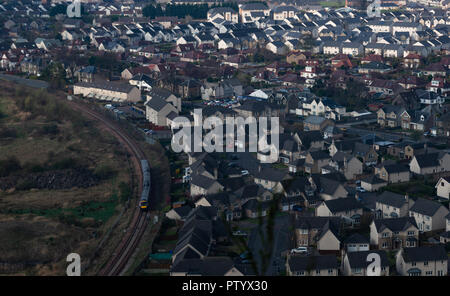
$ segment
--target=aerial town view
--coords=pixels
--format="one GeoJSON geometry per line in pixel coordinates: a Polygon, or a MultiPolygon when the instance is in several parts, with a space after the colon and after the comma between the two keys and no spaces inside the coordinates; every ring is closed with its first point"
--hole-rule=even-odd
{"type": "Polygon", "coordinates": [[[262,281],[199,284],[188,279],[185,291],[249,288],[265,291],[272,277],[318,276],[329,277],[368,276],[449,276],[450,263],[450,0],[0,0],[0,276],[109,276],[162,277],[182,276],[272,276],[262,281]]]}

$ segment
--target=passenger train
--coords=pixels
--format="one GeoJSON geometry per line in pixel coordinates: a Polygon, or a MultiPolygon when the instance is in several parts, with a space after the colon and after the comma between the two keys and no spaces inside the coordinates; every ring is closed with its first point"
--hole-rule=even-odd
{"type": "Polygon", "coordinates": [[[142,173],[143,177],[143,186],[139,205],[142,211],[143,210],[147,210],[149,206],[149,198],[151,186],[151,177],[149,165],[147,160],[141,160],[142,173]]]}

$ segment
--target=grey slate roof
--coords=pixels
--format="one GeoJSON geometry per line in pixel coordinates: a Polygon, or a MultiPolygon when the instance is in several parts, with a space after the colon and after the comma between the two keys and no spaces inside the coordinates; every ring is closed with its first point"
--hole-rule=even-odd
{"type": "Polygon", "coordinates": [[[389,174],[395,173],[408,172],[409,172],[409,168],[407,166],[400,164],[393,164],[389,165],[385,165],[384,167],[389,174]]]}
{"type": "Polygon", "coordinates": [[[426,215],[432,217],[439,209],[439,208],[443,206],[439,203],[432,201],[420,198],[414,203],[415,204],[411,207],[410,211],[415,212],[426,215]]]}
{"type": "Polygon", "coordinates": [[[437,152],[435,153],[428,153],[417,155],[415,157],[420,167],[423,168],[439,166],[439,153],[437,152]]]}
{"type": "Polygon", "coordinates": [[[359,209],[363,207],[361,203],[359,202],[354,198],[339,198],[337,199],[324,201],[324,202],[327,207],[332,213],[336,213],[353,210],[355,209],[359,209]]]}
{"type": "Polygon", "coordinates": [[[112,91],[120,92],[124,93],[128,93],[133,89],[136,87],[128,84],[118,83],[105,82],[101,83],[100,82],[90,83],[84,82],[80,82],[75,84],[76,86],[94,88],[112,91]]]}
{"type": "Polygon", "coordinates": [[[169,103],[163,99],[162,99],[159,97],[155,97],[145,102],[145,106],[147,106],[156,111],[160,111],[169,103]]]}
{"type": "Polygon", "coordinates": [[[444,260],[448,260],[447,253],[443,245],[439,245],[437,246],[428,246],[411,248],[407,248],[403,249],[402,255],[405,262],[416,262],[431,261],[444,260]]]}
{"type": "Polygon", "coordinates": [[[347,255],[351,268],[366,268],[371,263],[367,261],[367,256],[371,253],[375,253],[379,255],[380,255],[381,263],[381,267],[384,267],[389,266],[389,263],[386,252],[382,250],[368,250],[370,251],[351,252],[347,254],[347,255]]]}
{"type": "Polygon", "coordinates": [[[211,187],[216,181],[216,180],[201,175],[196,174],[192,176],[191,183],[202,188],[207,189],[211,187]]]}
{"type": "Polygon", "coordinates": [[[394,232],[398,231],[402,231],[412,225],[416,227],[417,229],[417,225],[415,221],[414,217],[402,217],[398,218],[394,218],[382,219],[374,220],[376,228],[379,233],[383,231],[383,230],[387,228],[394,232]]]}
{"type": "Polygon", "coordinates": [[[310,271],[319,270],[330,269],[334,269],[338,268],[337,259],[335,255],[325,255],[321,256],[311,256],[307,257],[299,256],[291,256],[288,262],[291,272],[301,271],[305,271],[312,270],[310,271]]]}
{"type": "Polygon", "coordinates": [[[234,263],[231,258],[227,257],[206,257],[202,259],[188,259],[182,260],[177,264],[172,267],[171,272],[186,272],[190,275],[215,276],[224,276],[230,269],[234,267],[234,263]]]}
{"type": "Polygon", "coordinates": [[[391,206],[398,208],[401,208],[406,201],[405,196],[403,195],[387,191],[385,191],[379,196],[377,202],[391,206]]]}
{"type": "Polygon", "coordinates": [[[176,208],[173,209],[182,219],[188,216],[188,214],[192,211],[192,207],[188,205],[183,205],[183,206],[176,208]]]}
{"type": "Polygon", "coordinates": [[[368,177],[363,179],[362,181],[367,183],[370,184],[381,184],[386,183],[388,182],[380,178],[375,175],[372,175],[368,177]]]}
{"type": "Polygon", "coordinates": [[[288,172],[266,167],[259,170],[253,172],[254,177],[257,178],[265,180],[271,180],[269,181],[279,182],[286,178],[288,172]]]}
{"type": "Polygon", "coordinates": [[[318,160],[331,159],[331,157],[328,152],[327,150],[321,150],[317,151],[314,151],[310,152],[311,157],[315,160],[318,160]]]}
{"type": "Polygon", "coordinates": [[[369,238],[358,233],[354,233],[346,239],[344,241],[345,244],[349,244],[362,243],[369,244],[369,238]]]}
{"type": "Polygon", "coordinates": [[[248,3],[241,6],[242,10],[266,10],[269,8],[263,3],[248,3]]]}

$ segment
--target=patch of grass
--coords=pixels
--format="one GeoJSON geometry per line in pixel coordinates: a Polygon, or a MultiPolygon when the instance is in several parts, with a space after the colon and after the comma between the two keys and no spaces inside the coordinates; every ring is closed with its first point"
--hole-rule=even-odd
{"type": "Polygon", "coordinates": [[[320,5],[323,7],[327,7],[334,8],[344,7],[345,5],[345,3],[344,2],[336,1],[331,2],[330,0],[330,2],[326,1],[322,1],[321,3],[320,1],[320,5]]]}
{"type": "Polygon", "coordinates": [[[115,214],[118,198],[115,192],[112,197],[108,201],[104,202],[91,201],[85,203],[79,207],[72,209],[67,210],[74,214],[78,219],[85,218],[94,218],[98,222],[105,222],[115,214]]]}
{"type": "Polygon", "coordinates": [[[275,163],[277,164],[273,164],[272,167],[275,168],[280,169],[284,169],[288,167],[288,166],[282,163],[275,163]]]}
{"type": "Polygon", "coordinates": [[[435,189],[433,185],[427,184],[423,181],[417,180],[419,181],[413,181],[404,183],[396,184],[391,184],[380,189],[383,191],[388,191],[393,192],[399,194],[404,194],[408,193],[410,197],[420,198],[418,197],[427,198],[431,197],[435,195],[435,189]]]}
{"type": "Polygon", "coordinates": [[[115,209],[117,205],[118,199],[116,193],[107,202],[92,201],[83,203],[81,206],[67,209],[60,208],[38,209],[25,209],[9,210],[3,211],[6,213],[20,215],[31,214],[48,218],[57,219],[61,222],[67,224],[80,225],[79,220],[86,218],[93,218],[96,222],[101,223],[105,222],[115,214],[115,209]]]}

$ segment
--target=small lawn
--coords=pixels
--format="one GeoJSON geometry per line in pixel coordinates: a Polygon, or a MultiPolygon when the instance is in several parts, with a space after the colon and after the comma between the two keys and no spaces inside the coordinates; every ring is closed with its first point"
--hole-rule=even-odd
{"type": "Polygon", "coordinates": [[[322,1],[321,3],[320,1],[320,5],[323,7],[338,8],[346,6],[344,2],[336,1],[329,1],[331,2],[326,1],[322,1]]]}
{"type": "Polygon", "coordinates": [[[273,164],[272,167],[278,169],[284,169],[288,168],[288,166],[282,163],[275,163],[277,164],[273,164]]]}
{"type": "Polygon", "coordinates": [[[393,184],[386,186],[381,189],[383,191],[388,191],[400,194],[408,193],[409,196],[417,198],[421,197],[422,198],[428,198],[432,197],[436,195],[434,186],[430,184],[427,184],[422,181],[412,181],[404,183],[397,184],[393,184]]]}

